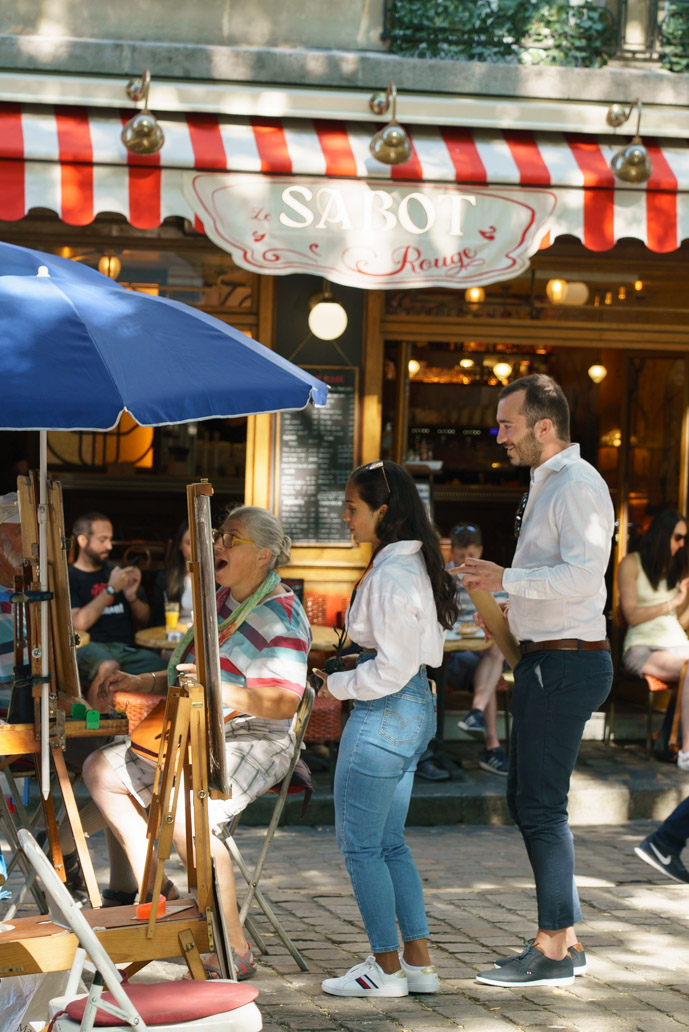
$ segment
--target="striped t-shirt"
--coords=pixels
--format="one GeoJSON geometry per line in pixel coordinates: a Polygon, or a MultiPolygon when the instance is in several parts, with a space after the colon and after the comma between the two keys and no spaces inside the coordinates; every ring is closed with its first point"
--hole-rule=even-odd
{"type": "MultiPolygon", "coordinates": [[[[263,601],[245,618],[238,628],[219,648],[222,682],[242,685],[260,691],[261,687],[277,686],[302,698],[305,688],[307,672],[307,660],[312,638],[310,627],[303,607],[293,592],[289,591],[263,601]]],[[[219,590],[216,597],[219,622],[225,620],[237,606],[227,587],[219,590]]],[[[223,705],[225,715],[231,711],[223,705]]]]}

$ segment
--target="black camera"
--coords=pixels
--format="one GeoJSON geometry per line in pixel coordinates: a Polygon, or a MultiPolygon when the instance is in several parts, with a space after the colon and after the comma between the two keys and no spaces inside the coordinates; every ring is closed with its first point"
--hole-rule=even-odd
{"type": "MultiPolygon", "coordinates": [[[[339,656],[332,656],[326,660],[323,666],[324,673],[329,674],[342,671],[346,668],[343,659],[339,656]]],[[[316,672],[312,672],[309,679],[314,691],[318,692],[323,683],[322,678],[316,672]]]]}

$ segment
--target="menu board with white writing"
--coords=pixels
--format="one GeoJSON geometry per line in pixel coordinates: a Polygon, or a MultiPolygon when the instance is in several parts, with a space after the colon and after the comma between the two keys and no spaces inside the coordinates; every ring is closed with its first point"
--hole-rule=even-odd
{"type": "Polygon", "coordinates": [[[358,369],[351,367],[336,367],[320,368],[306,367],[330,387],[326,406],[317,408],[310,404],[302,411],[283,413],[279,416],[276,476],[277,484],[277,512],[286,532],[296,544],[351,545],[351,538],[342,519],[345,487],[349,476],[355,465],[358,387],[358,369]]]}

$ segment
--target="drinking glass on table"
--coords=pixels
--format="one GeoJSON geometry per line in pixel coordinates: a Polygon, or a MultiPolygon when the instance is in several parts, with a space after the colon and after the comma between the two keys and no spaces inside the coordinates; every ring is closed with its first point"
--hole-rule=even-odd
{"type": "Polygon", "coordinates": [[[179,620],[180,607],[178,602],[171,602],[165,601],[165,624],[168,634],[176,630],[179,620]]]}

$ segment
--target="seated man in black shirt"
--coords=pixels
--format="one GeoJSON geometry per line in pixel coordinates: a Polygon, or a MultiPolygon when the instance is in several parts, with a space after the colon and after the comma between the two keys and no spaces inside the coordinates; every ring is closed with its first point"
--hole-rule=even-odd
{"type": "Polygon", "coordinates": [[[79,517],[74,523],[73,533],[78,549],[76,561],[69,567],[69,583],[74,626],[76,631],[89,631],[90,642],[78,650],[77,657],[80,677],[89,704],[105,713],[110,705],[110,694],[99,693],[99,686],[105,677],[121,669],[133,674],[159,671],[161,666],[160,656],[152,651],[134,647],[133,625],[146,625],[150,616],[150,609],[141,585],[141,571],[135,567],[119,567],[107,561],[112,545],[113,526],[105,515],[92,511],[79,517]]]}

